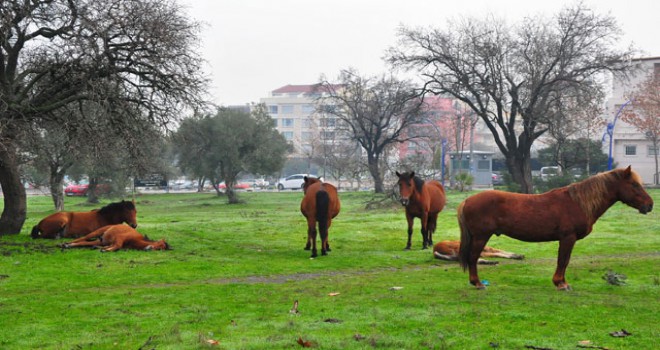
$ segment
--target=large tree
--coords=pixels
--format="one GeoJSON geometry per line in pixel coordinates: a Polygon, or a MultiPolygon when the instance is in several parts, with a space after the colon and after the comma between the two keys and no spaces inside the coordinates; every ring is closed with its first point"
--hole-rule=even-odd
{"type": "Polygon", "coordinates": [[[383,193],[383,175],[381,167],[382,159],[387,149],[393,145],[407,141],[416,137],[410,135],[405,132],[411,125],[422,123],[424,119],[424,101],[415,90],[409,81],[401,80],[389,75],[370,77],[362,76],[353,69],[341,71],[337,84],[325,80],[321,82],[320,88],[324,94],[318,101],[319,114],[326,117],[334,117],[338,119],[336,130],[357,143],[364,149],[366,155],[368,169],[374,181],[374,188],[376,193],[383,193]]]}
{"type": "MultiPolygon", "coordinates": [[[[19,165],[22,152],[17,142],[28,126],[48,121],[63,124],[71,121],[62,113],[51,113],[78,101],[93,103],[107,111],[105,116],[115,135],[122,134],[126,139],[137,133],[135,120],[145,120],[162,128],[183,113],[181,109],[198,101],[205,82],[200,73],[201,61],[195,49],[199,26],[189,20],[175,2],[156,0],[43,0],[39,1],[3,0],[0,6],[0,183],[4,196],[4,206],[0,222],[0,235],[19,233],[26,218],[26,194],[20,180],[19,165]]],[[[86,118],[82,118],[80,127],[85,127],[86,118]]]]}
{"type": "Polygon", "coordinates": [[[631,93],[632,107],[625,111],[621,119],[632,125],[645,135],[648,140],[650,141],[654,151],[655,168],[653,181],[656,185],[660,183],[659,161],[660,145],[660,74],[656,73],[650,76],[637,86],[636,90],[631,93]]]}
{"type": "Polygon", "coordinates": [[[272,118],[268,115],[265,105],[261,104],[254,107],[251,113],[224,108],[220,108],[215,115],[198,118],[185,119],[173,139],[181,166],[185,169],[191,169],[192,163],[196,163],[194,171],[211,179],[215,187],[220,180],[225,182],[228,203],[238,203],[238,198],[233,188],[237,182],[239,174],[247,172],[261,174],[273,173],[283,167],[289,147],[287,141],[275,128],[272,118]]]}
{"type": "Polygon", "coordinates": [[[463,101],[489,128],[499,149],[505,157],[508,170],[523,192],[532,193],[531,164],[531,145],[547,131],[554,117],[571,115],[561,107],[570,105],[566,100],[591,100],[594,93],[604,89],[597,83],[600,73],[625,71],[625,60],[633,54],[630,50],[618,51],[620,30],[612,16],[601,16],[586,8],[581,3],[563,10],[551,19],[540,17],[525,17],[517,26],[509,26],[503,21],[489,17],[482,19],[468,18],[448,25],[446,29],[429,29],[401,28],[399,33],[400,43],[389,50],[388,59],[394,66],[418,71],[424,80],[423,91],[441,95],[448,95],[463,101]]]}

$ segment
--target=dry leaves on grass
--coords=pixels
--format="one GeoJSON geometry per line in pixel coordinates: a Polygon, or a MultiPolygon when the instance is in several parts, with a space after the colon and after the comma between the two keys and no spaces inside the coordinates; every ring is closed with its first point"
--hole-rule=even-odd
{"type": "Polygon", "coordinates": [[[308,348],[315,347],[316,345],[316,344],[310,341],[307,341],[305,340],[301,337],[299,337],[297,341],[297,343],[303,347],[308,348]]]}
{"type": "Polygon", "coordinates": [[[633,335],[630,333],[624,329],[621,329],[623,330],[612,332],[609,333],[609,334],[614,337],[625,337],[633,335]]]}

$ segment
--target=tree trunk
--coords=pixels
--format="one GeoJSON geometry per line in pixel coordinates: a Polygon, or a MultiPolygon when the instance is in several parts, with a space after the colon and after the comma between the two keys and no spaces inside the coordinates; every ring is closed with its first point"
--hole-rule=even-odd
{"type": "Polygon", "coordinates": [[[98,179],[94,177],[90,177],[89,182],[87,193],[87,203],[94,204],[98,204],[99,202],[98,197],[96,192],[97,192],[98,179]]]}
{"type": "Polygon", "coordinates": [[[0,236],[11,234],[19,234],[26,219],[27,204],[26,197],[26,191],[21,181],[18,166],[17,155],[15,147],[9,142],[0,146],[0,186],[3,192],[4,206],[0,219],[0,236]]]}
{"type": "Polygon", "coordinates": [[[531,174],[531,165],[529,153],[518,150],[514,155],[506,154],[506,163],[509,171],[512,177],[513,182],[517,183],[520,187],[519,191],[522,193],[533,193],[533,184],[531,174]]]}
{"type": "Polygon", "coordinates": [[[49,179],[49,184],[51,196],[53,201],[54,205],[56,211],[64,211],[64,197],[63,186],[64,172],[60,172],[57,170],[58,166],[52,166],[49,179]]]}
{"type": "Polygon", "coordinates": [[[382,177],[380,173],[379,162],[378,158],[372,156],[368,156],[368,168],[374,182],[374,189],[375,193],[384,193],[384,189],[382,177]]]}

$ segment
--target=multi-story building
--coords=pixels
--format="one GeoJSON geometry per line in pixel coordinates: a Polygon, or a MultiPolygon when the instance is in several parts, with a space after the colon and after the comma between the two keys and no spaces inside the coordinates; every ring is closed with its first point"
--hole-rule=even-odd
{"type": "Polygon", "coordinates": [[[614,163],[621,167],[631,165],[633,169],[639,173],[645,183],[654,183],[655,163],[655,157],[659,150],[654,148],[650,140],[639,130],[634,126],[622,120],[621,115],[635,102],[630,99],[631,92],[637,89],[638,85],[653,74],[656,79],[660,79],[660,57],[633,59],[631,63],[635,68],[630,79],[614,78],[612,95],[606,104],[604,117],[609,123],[608,130],[605,134],[603,140],[604,153],[609,154],[614,163]],[[607,133],[612,132],[611,138],[607,133]]]}

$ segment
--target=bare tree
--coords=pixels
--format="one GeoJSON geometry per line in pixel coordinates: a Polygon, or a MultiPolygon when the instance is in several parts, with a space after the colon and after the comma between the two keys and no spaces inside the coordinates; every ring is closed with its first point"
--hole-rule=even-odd
{"type": "Polygon", "coordinates": [[[395,66],[418,71],[425,81],[422,90],[438,94],[447,94],[464,102],[489,128],[498,147],[506,159],[506,164],[513,180],[520,185],[522,192],[530,193],[532,189],[530,157],[532,144],[548,130],[548,121],[557,102],[564,99],[568,87],[572,93],[580,93],[584,101],[590,99],[589,93],[604,89],[596,83],[598,75],[607,71],[616,72],[625,70],[624,61],[633,54],[631,50],[617,51],[620,30],[612,16],[601,16],[579,4],[563,10],[551,20],[538,17],[526,18],[514,28],[491,17],[480,20],[472,18],[449,24],[447,30],[400,28],[399,44],[389,50],[388,61],[395,66]]]}
{"type": "Polygon", "coordinates": [[[365,150],[368,168],[374,182],[375,193],[383,193],[383,175],[381,169],[381,159],[389,146],[412,139],[405,132],[409,126],[422,122],[424,117],[423,109],[424,103],[422,98],[414,90],[409,82],[385,75],[378,77],[363,77],[353,70],[345,70],[340,73],[338,85],[323,80],[320,87],[327,95],[319,99],[320,114],[334,116],[338,119],[337,131],[343,133],[356,142],[365,150]]]}
{"type": "Polygon", "coordinates": [[[650,141],[654,151],[655,168],[654,177],[654,184],[658,185],[660,176],[659,167],[660,137],[660,76],[654,74],[638,85],[636,90],[631,94],[632,108],[623,113],[622,119],[628,123],[634,126],[641,132],[645,134],[646,138],[650,141]]]}
{"type": "MultiPolygon", "coordinates": [[[[48,121],[64,123],[61,113],[50,113],[77,101],[85,101],[96,104],[107,111],[108,122],[115,131],[122,132],[127,139],[138,132],[135,121],[144,120],[163,128],[182,114],[182,109],[198,101],[206,82],[201,76],[201,61],[194,47],[199,29],[197,24],[188,20],[178,5],[170,0],[112,0],[108,1],[74,0],[27,1],[19,0],[3,0],[0,10],[0,183],[4,196],[4,206],[0,222],[0,235],[19,233],[25,220],[27,203],[19,172],[20,152],[17,142],[28,125],[48,121]]],[[[79,121],[83,124],[88,120],[84,118],[79,121]]]]}

